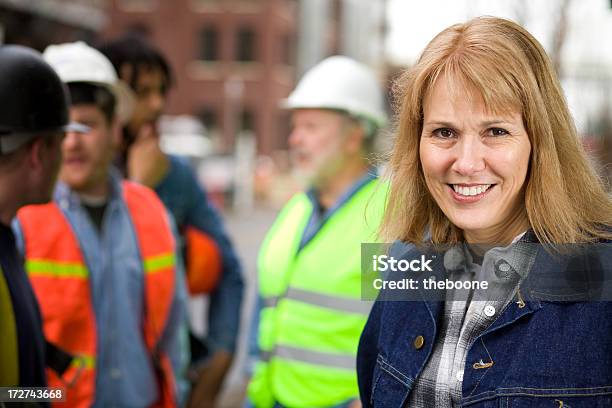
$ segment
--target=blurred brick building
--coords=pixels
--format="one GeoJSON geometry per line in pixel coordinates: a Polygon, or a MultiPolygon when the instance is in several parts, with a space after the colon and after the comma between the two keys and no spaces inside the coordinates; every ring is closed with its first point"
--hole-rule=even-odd
{"type": "Polygon", "coordinates": [[[288,95],[300,75],[323,58],[336,54],[348,55],[380,70],[383,79],[384,73],[385,0],[109,0],[108,9],[109,24],[102,34],[107,38],[129,31],[139,32],[148,37],[167,54],[174,68],[178,82],[170,97],[167,113],[172,114],[191,114],[201,119],[222,150],[229,151],[235,146],[235,136],[241,129],[252,130],[256,137],[258,151],[263,154],[286,148],[289,129],[287,113],[279,109],[278,100],[288,95]]]}
{"type": "Polygon", "coordinates": [[[278,100],[286,96],[294,86],[295,76],[294,48],[297,17],[297,6],[294,0],[111,0],[107,10],[110,23],[101,35],[106,39],[131,31],[139,32],[150,39],[167,55],[175,72],[176,84],[170,95],[167,114],[190,114],[200,118],[221,150],[230,151],[234,146],[236,133],[242,129],[253,131],[257,139],[257,147],[260,152],[268,152],[286,145],[287,117],[278,107],[278,100]]]}
{"type": "Polygon", "coordinates": [[[0,0],[0,42],[25,44],[42,51],[50,43],[82,40],[91,44],[129,32],[137,32],[148,38],[166,54],[175,72],[176,85],[170,93],[167,109],[169,115],[192,115],[202,121],[218,150],[229,153],[235,149],[235,137],[242,130],[251,130],[255,136],[258,153],[266,154],[286,148],[289,130],[288,115],[278,107],[278,101],[288,95],[299,77],[309,68],[325,57],[336,54],[348,55],[377,69],[384,79],[385,0],[60,0],[0,0]]]}

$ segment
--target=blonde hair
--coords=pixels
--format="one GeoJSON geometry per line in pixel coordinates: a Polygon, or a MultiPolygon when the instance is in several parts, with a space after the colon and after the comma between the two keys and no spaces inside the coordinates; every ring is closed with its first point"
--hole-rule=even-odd
{"type": "Polygon", "coordinates": [[[447,77],[452,92],[464,90],[470,96],[474,91],[481,96],[486,108],[492,112],[507,112],[512,109],[520,110],[532,148],[524,196],[526,214],[531,227],[540,241],[545,244],[584,242],[611,237],[610,228],[612,224],[612,201],[583,150],[558,80],[548,56],[535,38],[519,25],[509,20],[491,17],[480,17],[463,24],[454,25],[439,33],[427,46],[416,64],[405,72],[395,83],[394,92],[398,115],[396,137],[389,163],[390,190],[386,210],[381,228],[382,235],[389,240],[399,239],[405,242],[421,243],[428,231],[434,243],[453,243],[464,240],[462,231],[453,225],[437,205],[426,186],[419,156],[419,145],[423,122],[423,102],[439,78],[447,77]]]}

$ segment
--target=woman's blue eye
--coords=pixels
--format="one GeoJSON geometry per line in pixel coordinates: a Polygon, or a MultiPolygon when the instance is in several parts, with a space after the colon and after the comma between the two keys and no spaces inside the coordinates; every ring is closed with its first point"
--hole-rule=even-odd
{"type": "Polygon", "coordinates": [[[509,132],[504,129],[500,128],[491,128],[490,131],[493,137],[494,136],[501,136],[509,134],[509,132]]]}

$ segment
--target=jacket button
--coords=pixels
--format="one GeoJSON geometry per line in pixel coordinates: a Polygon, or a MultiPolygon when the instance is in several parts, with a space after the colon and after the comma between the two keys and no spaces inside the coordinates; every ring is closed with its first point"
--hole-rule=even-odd
{"type": "Polygon", "coordinates": [[[490,305],[488,305],[484,308],[484,312],[487,317],[491,317],[494,316],[496,311],[494,306],[490,305]]]}
{"type": "Polygon", "coordinates": [[[510,265],[506,263],[500,263],[499,266],[499,270],[503,272],[509,272],[510,270],[510,265]]]}
{"type": "Polygon", "coordinates": [[[424,344],[424,337],[420,335],[416,337],[413,343],[414,347],[414,348],[418,350],[422,348],[424,344]]]}

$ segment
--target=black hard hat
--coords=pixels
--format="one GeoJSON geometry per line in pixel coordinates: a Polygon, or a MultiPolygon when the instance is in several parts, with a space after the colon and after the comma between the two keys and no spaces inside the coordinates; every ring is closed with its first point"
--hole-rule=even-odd
{"type": "Polygon", "coordinates": [[[53,69],[45,62],[37,51],[26,47],[13,45],[0,46],[0,124],[0,155],[8,153],[15,150],[23,144],[34,137],[63,131],[68,122],[69,95],[62,81],[53,69]]]}

